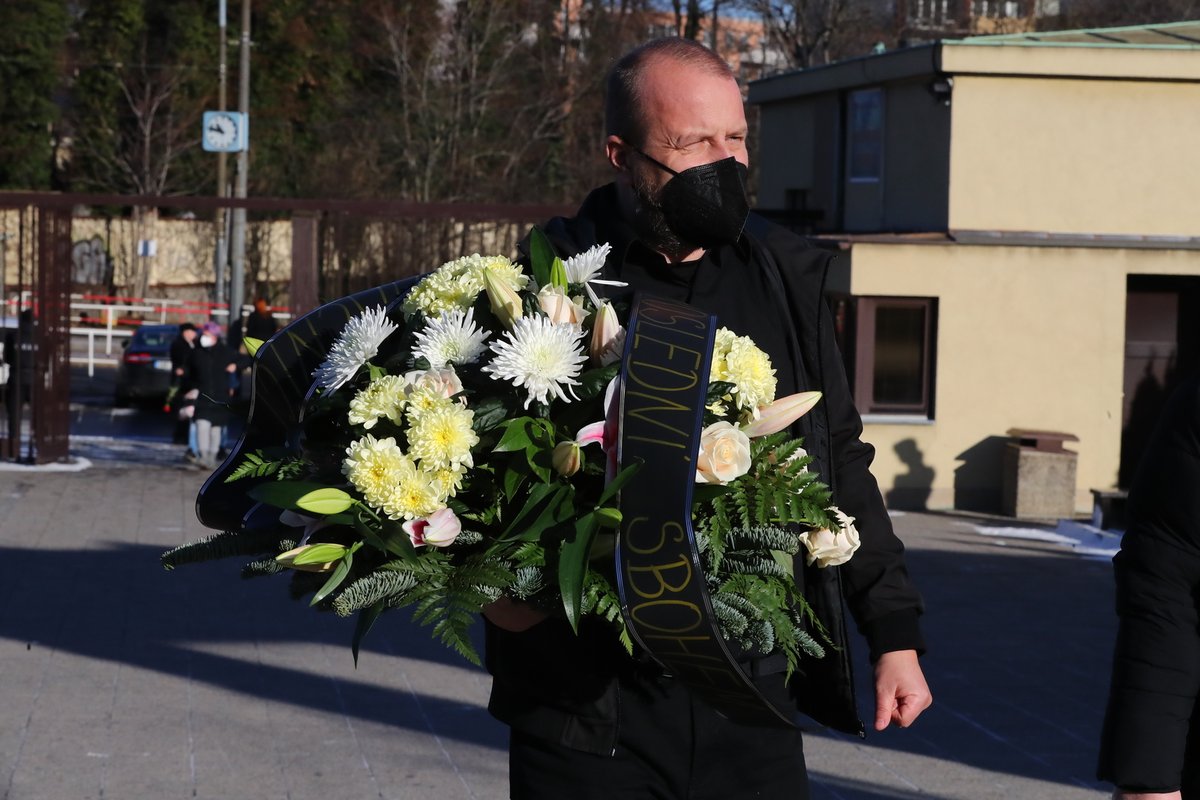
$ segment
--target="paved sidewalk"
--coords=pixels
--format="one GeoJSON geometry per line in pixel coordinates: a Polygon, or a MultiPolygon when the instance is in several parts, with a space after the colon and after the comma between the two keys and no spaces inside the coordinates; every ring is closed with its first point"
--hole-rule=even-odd
{"type": "MultiPolygon", "coordinates": [[[[173,466],[156,448],[104,456],[93,442],[92,467],[78,472],[0,471],[0,800],[159,799],[464,798],[496,800],[506,797],[505,730],[486,714],[488,675],[444,651],[400,612],[385,615],[369,637],[356,670],[349,651],[352,621],[316,613],[288,598],[284,579],[238,580],[238,560],[182,567],[168,574],[157,565],[161,550],[206,534],[194,519],[194,497],[204,475],[173,466]]],[[[1107,796],[1092,779],[1096,734],[1100,726],[1113,628],[1110,569],[1106,561],[1081,558],[1062,546],[976,533],[977,519],[911,513],[895,519],[910,548],[910,568],[925,593],[930,654],[925,660],[936,703],[915,728],[854,740],[813,730],[806,741],[815,800],[904,798],[1072,800],[1107,796]]],[[[866,670],[860,669],[863,709],[871,710],[866,670]]]]}

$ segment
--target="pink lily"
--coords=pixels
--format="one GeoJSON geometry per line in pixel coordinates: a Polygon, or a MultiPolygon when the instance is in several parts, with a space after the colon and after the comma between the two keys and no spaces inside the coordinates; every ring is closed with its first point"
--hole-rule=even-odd
{"type": "Polygon", "coordinates": [[[769,404],[758,409],[754,420],[741,428],[748,437],[758,437],[781,431],[803,416],[812,409],[822,396],[821,392],[812,391],[793,394],[776,400],[769,404]]]}
{"type": "Polygon", "coordinates": [[[444,507],[434,512],[427,517],[404,522],[402,527],[409,536],[414,547],[422,546],[443,547],[450,546],[461,531],[461,522],[450,508],[444,507]]]}

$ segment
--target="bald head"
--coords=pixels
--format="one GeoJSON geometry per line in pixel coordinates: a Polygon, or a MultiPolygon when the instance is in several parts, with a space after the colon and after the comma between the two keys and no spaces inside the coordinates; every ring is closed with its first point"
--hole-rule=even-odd
{"type": "Polygon", "coordinates": [[[606,121],[606,134],[616,136],[638,148],[645,144],[647,125],[644,103],[645,74],[649,68],[665,61],[682,67],[695,69],[713,76],[736,80],[728,64],[712,50],[692,40],[679,37],[668,37],[650,41],[629,52],[616,63],[608,74],[605,111],[606,121]]]}

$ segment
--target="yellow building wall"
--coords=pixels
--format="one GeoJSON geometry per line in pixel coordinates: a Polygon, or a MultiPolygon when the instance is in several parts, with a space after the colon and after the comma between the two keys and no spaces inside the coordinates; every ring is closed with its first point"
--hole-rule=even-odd
{"type": "Polygon", "coordinates": [[[1007,430],[1014,427],[1074,433],[1081,441],[1068,447],[1078,451],[1076,509],[1083,513],[1091,508],[1090,488],[1108,488],[1116,483],[1121,441],[1126,277],[1130,274],[1200,275],[1200,251],[855,243],[851,253],[850,290],[856,295],[938,297],[935,403],[935,420],[926,424],[895,424],[868,418],[863,437],[877,447],[874,471],[886,496],[911,471],[898,455],[915,445],[923,464],[934,470],[929,508],[956,508],[955,497],[1000,497],[1000,460],[1007,430]]]}
{"type": "Polygon", "coordinates": [[[949,229],[1200,236],[1200,207],[1196,192],[1200,182],[1200,82],[1097,80],[1044,77],[956,75],[953,89],[949,229]]]}

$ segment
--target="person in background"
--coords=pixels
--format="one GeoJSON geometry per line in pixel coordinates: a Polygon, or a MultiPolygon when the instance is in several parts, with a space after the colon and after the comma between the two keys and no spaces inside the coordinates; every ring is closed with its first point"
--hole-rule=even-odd
{"type": "Polygon", "coordinates": [[[182,399],[191,388],[185,381],[188,363],[198,335],[196,327],[192,322],[185,322],[180,325],[180,332],[172,343],[169,351],[172,373],[171,384],[163,410],[169,413],[176,412],[177,421],[174,439],[177,443],[182,439],[186,439],[187,447],[183,460],[193,464],[199,459],[194,420],[177,413],[182,399]]]}
{"type": "Polygon", "coordinates": [[[32,389],[35,377],[36,344],[34,338],[34,319],[32,309],[25,308],[19,312],[16,330],[9,329],[5,335],[2,359],[9,366],[6,391],[6,398],[9,435],[19,441],[21,436],[21,420],[23,407],[32,402],[32,389]]]}
{"type": "Polygon", "coordinates": [[[202,326],[197,347],[191,352],[184,378],[197,393],[193,416],[196,429],[198,462],[201,467],[211,469],[217,465],[218,454],[221,448],[223,428],[228,418],[228,407],[232,392],[230,380],[236,369],[236,356],[233,350],[221,341],[221,329],[216,323],[209,321],[202,326]]]}
{"type": "Polygon", "coordinates": [[[1194,490],[1200,480],[1200,376],[1190,377],[1171,394],[1142,458],[1128,496],[1128,522],[1118,554],[1113,558],[1116,587],[1116,608],[1119,619],[1109,697],[1101,740],[1098,777],[1114,784],[1116,800],[1194,800],[1200,797],[1200,494],[1194,490]]]}
{"type": "Polygon", "coordinates": [[[265,297],[258,297],[254,302],[254,310],[247,318],[244,325],[244,336],[254,338],[264,342],[268,340],[277,332],[279,325],[271,313],[265,297]]]}

